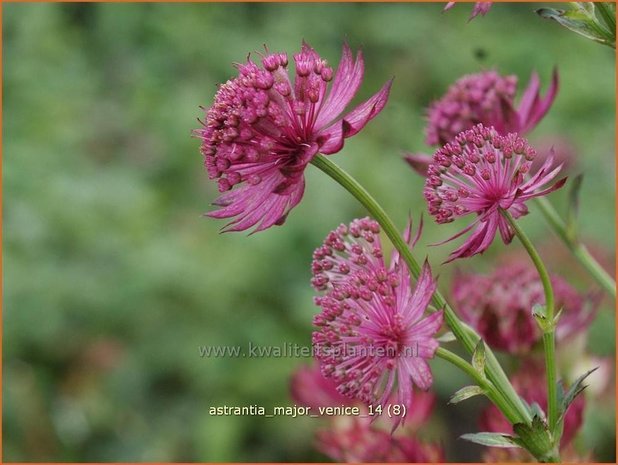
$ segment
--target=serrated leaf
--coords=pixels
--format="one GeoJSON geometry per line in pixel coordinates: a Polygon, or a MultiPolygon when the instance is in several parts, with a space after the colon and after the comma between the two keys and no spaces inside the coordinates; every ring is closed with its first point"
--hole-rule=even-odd
{"type": "Polygon", "coordinates": [[[465,400],[474,396],[484,394],[485,392],[481,387],[474,385],[466,386],[456,391],[453,395],[449,400],[448,404],[455,404],[465,400]]]}
{"type": "Polygon", "coordinates": [[[595,367],[582,375],[575,380],[568,390],[564,396],[562,400],[561,407],[561,413],[557,423],[559,423],[562,421],[570,405],[575,399],[587,386],[583,384],[583,381],[591,374],[599,368],[595,367]]]}
{"type": "Polygon", "coordinates": [[[456,340],[456,336],[450,331],[449,331],[437,338],[438,342],[446,343],[451,342],[456,340]]]}
{"type": "Polygon", "coordinates": [[[579,196],[581,191],[581,187],[583,179],[583,175],[579,174],[572,181],[568,196],[568,203],[566,223],[566,232],[569,238],[574,242],[577,240],[578,230],[577,220],[579,209],[579,196]]]}
{"type": "Polygon", "coordinates": [[[612,33],[604,28],[597,22],[595,17],[591,15],[585,8],[577,8],[579,9],[565,10],[559,10],[551,8],[543,8],[536,10],[537,14],[543,18],[553,20],[565,27],[587,38],[603,44],[611,46],[615,48],[615,37],[612,38],[612,33]]]}
{"type": "Polygon", "coordinates": [[[470,433],[460,436],[460,438],[474,443],[489,447],[506,448],[516,448],[521,447],[516,442],[515,438],[507,434],[490,432],[480,432],[478,433],[470,433]]]}
{"type": "Polygon", "coordinates": [[[539,415],[534,416],[531,424],[519,423],[514,425],[513,429],[517,436],[517,441],[521,443],[526,449],[536,457],[540,459],[552,455],[553,449],[552,441],[547,424],[539,415]]]}
{"type": "Polygon", "coordinates": [[[478,342],[473,353],[472,358],[472,366],[477,372],[483,376],[485,376],[484,373],[486,357],[485,352],[485,345],[482,339],[478,341],[478,342]]]}

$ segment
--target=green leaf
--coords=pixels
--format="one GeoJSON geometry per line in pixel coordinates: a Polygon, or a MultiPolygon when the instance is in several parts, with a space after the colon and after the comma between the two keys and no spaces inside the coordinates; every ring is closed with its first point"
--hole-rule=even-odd
{"type": "Polygon", "coordinates": [[[583,175],[581,174],[575,177],[571,183],[571,186],[568,195],[568,203],[566,223],[566,233],[571,241],[577,241],[578,231],[577,219],[579,210],[579,196],[583,179],[583,175]]]}
{"type": "Polygon", "coordinates": [[[506,434],[489,432],[482,432],[478,433],[470,433],[460,436],[460,438],[474,443],[486,446],[502,448],[515,448],[520,447],[512,436],[506,434]]]}
{"type": "Polygon", "coordinates": [[[598,367],[595,367],[582,375],[576,379],[570,387],[568,391],[564,395],[561,404],[561,413],[557,423],[559,423],[562,421],[570,405],[575,399],[578,395],[582,393],[587,386],[583,384],[583,381],[592,373],[598,369],[598,367]]]}
{"type": "Polygon", "coordinates": [[[565,27],[589,39],[615,48],[615,34],[601,25],[591,11],[589,5],[583,6],[579,5],[577,9],[565,10],[559,10],[551,8],[543,8],[536,10],[536,13],[543,18],[553,20],[565,27]]]}
{"type": "Polygon", "coordinates": [[[448,403],[451,404],[455,404],[472,397],[478,395],[484,394],[485,392],[481,387],[474,385],[470,385],[472,386],[467,386],[460,389],[453,394],[448,403]]]}
{"type": "Polygon", "coordinates": [[[537,402],[533,402],[530,407],[530,411],[533,417],[538,417],[542,419],[544,421],[546,421],[546,418],[545,413],[537,402]]]}
{"type": "Polygon", "coordinates": [[[538,415],[535,415],[530,425],[523,423],[514,424],[513,429],[517,436],[515,440],[536,457],[541,460],[545,457],[552,455],[553,449],[552,439],[546,421],[538,415]]]}
{"type": "Polygon", "coordinates": [[[477,372],[483,376],[485,376],[484,372],[486,359],[484,342],[481,338],[478,342],[473,353],[472,358],[472,366],[477,372]]]}
{"type": "Polygon", "coordinates": [[[597,2],[597,8],[599,15],[603,20],[606,26],[609,31],[614,32],[614,38],[615,40],[616,22],[616,6],[614,2],[597,2]]]}

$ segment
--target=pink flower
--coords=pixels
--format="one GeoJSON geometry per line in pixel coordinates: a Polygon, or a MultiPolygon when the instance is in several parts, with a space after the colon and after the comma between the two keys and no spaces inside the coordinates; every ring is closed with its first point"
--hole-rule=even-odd
{"type": "Polygon", "coordinates": [[[303,43],[301,52],[294,55],[295,69],[294,82],[289,77],[287,54],[277,53],[262,56],[262,68],[249,59],[245,64],[238,64],[239,75],[220,86],[213,105],[206,113],[206,122],[194,132],[202,141],[201,150],[210,179],[218,179],[219,190],[222,194],[215,202],[219,209],[209,213],[211,217],[233,219],[224,229],[228,231],[240,231],[255,227],[255,232],[283,223],[289,211],[299,203],[304,191],[304,168],[318,152],[327,155],[341,151],[345,139],[356,134],[381,111],[387,102],[391,81],[387,82],[378,93],[345,115],[341,115],[359,89],[364,73],[364,63],[360,51],[355,60],[348,45],[344,45],[342,58],[336,73],[308,44],[303,43]]]}
{"type": "MultiPolygon", "coordinates": [[[[342,225],[328,235],[322,246],[314,252],[312,285],[319,291],[325,291],[325,295],[316,297],[315,302],[323,309],[314,319],[314,325],[318,328],[313,334],[313,342],[324,376],[334,380],[340,393],[368,404],[385,406],[388,401],[405,406],[408,411],[412,411],[413,385],[425,390],[432,385],[432,374],[426,360],[432,358],[439,344],[433,337],[442,324],[443,316],[440,310],[423,319],[423,314],[429,303],[436,286],[427,262],[423,267],[415,289],[411,288],[409,271],[394,252],[389,267],[385,263],[379,235],[380,227],[373,219],[356,219],[348,226],[342,225]]],[[[411,228],[407,227],[406,240],[410,242],[411,228]]]]}
{"type": "Polygon", "coordinates": [[[428,110],[428,121],[426,129],[426,142],[430,145],[443,145],[453,140],[458,133],[470,129],[476,124],[481,123],[486,126],[492,126],[501,134],[515,132],[524,135],[533,129],[545,115],[555,99],[558,89],[558,72],[554,71],[551,85],[545,97],[539,96],[540,82],[537,74],[533,73],[529,83],[517,107],[514,102],[517,89],[517,76],[502,76],[493,70],[480,73],[463,76],[449,88],[445,96],[431,104],[428,110]]]}
{"type": "MultiPolygon", "coordinates": [[[[491,8],[493,2],[487,1],[482,1],[480,2],[475,2],[471,15],[469,19],[470,20],[474,19],[477,15],[485,16],[491,8]]],[[[457,2],[448,2],[444,8],[444,12],[454,7],[457,2]]]]}
{"type": "Polygon", "coordinates": [[[429,443],[423,443],[416,439],[405,436],[395,436],[385,431],[377,429],[364,419],[353,419],[347,424],[317,432],[317,446],[320,451],[334,460],[342,462],[363,463],[389,462],[424,463],[439,463],[443,461],[444,455],[442,448],[438,445],[429,443]]]}
{"type": "Polygon", "coordinates": [[[514,232],[500,211],[507,211],[516,219],[529,213],[525,203],[532,198],[545,195],[565,185],[566,177],[547,188],[559,173],[561,166],[553,168],[553,157],[549,157],[537,172],[529,177],[528,170],[537,153],[525,140],[516,134],[501,135],[494,129],[479,125],[461,133],[434,154],[433,163],[429,166],[424,191],[430,214],[434,216],[438,223],[450,223],[457,217],[477,214],[476,219],[464,229],[443,243],[457,238],[473,229],[475,230],[462,245],[451,254],[448,261],[481,253],[489,247],[498,230],[505,244],[511,243],[514,232]]]}
{"type": "MultiPolygon", "coordinates": [[[[545,412],[547,408],[546,379],[544,364],[540,361],[527,359],[511,379],[513,386],[518,393],[528,404],[537,403],[545,412]]],[[[578,395],[568,408],[564,420],[563,433],[560,445],[561,450],[567,448],[572,441],[582,425],[585,405],[585,395],[578,395]]],[[[483,431],[513,434],[512,426],[493,404],[481,412],[480,427],[483,431]]],[[[508,449],[514,453],[511,459],[524,459],[528,454],[522,449],[508,449]]],[[[492,448],[487,456],[491,457],[492,448]]]]}
{"type": "MultiPolygon", "coordinates": [[[[463,319],[479,332],[488,344],[493,348],[515,354],[529,352],[542,337],[542,333],[532,315],[531,310],[536,305],[544,304],[545,300],[542,283],[535,268],[526,263],[515,262],[502,265],[489,275],[475,274],[457,274],[453,282],[453,300],[463,319]]],[[[563,308],[556,332],[557,340],[563,341],[587,328],[592,321],[598,308],[600,294],[596,295],[582,296],[563,279],[555,275],[551,277],[556,301],[556,308],[563,308]]]]}

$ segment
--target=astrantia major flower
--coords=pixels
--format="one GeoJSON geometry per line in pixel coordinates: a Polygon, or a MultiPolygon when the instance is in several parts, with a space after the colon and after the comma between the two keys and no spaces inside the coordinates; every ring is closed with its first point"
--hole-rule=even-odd
{"type": "MultiPolygon", "coordinates": [[[[436,287],[429,265],[425,262],[415,289],[410,286],[410,273],[396,251],[391,258],[390,265],[386,265],[379,236],[380,228],[376,221],[366,218],[354,220],[349,226],[342,225],[328,235],[323,245],[314,252],[312,285],[325,294],[315,298],[322,311],[314,318],[313,344],[324,376],[334,380],[340,393],[373,406],[385,406],[387,402],[403,405],[410,411],[412,405],[414,384],[425,391],[432,383],[431,370],[426,360],[432,358],[439,345],[434,336],[442,324],[443,316],[441,311],[423,316],[436,287]]],[[[406,240],[410,242],[411,230],[410,226],[406,232],[406,240]]]]}
{"type": "Polygon", "coordinates": [[[294,55],[295,75],[292,81],[288,68],[288,56],[284,53],[266,54],[262,59],[262,68],[248,58],[246,63],[237,65],[239,75],[220,86],[211,109],[207,109],[205,123],[194,132],[202,141],[201,149],[209,178],[218,180],[220,196],[215,202],[219,209],[209,213],[211,217],[232,219],[225,231],[242,231],[253,227],[258,231],[283,223],[289,211],[299,203],[304,191],[304,168],[318,152],[327,155],[341,151],[345,138],[355,135],[385,107],[391,85],[390,81],[375,95],[345,115],[341,115],[359,89],[364,73],[364,63],[360,51],[355,60],[349,47],[344,45],[342,58],[336,73],[308,44],[303,43],[301,51],[294,55]]]}
{"type": "Polygon", "coordinates": [[[453,84],[442,98],[432,103],[428,110],[428,119],[426,129],[426,143],[430,145],[443,145],[453,140],[457,134],[480,123],[486,126],[492,126],[501,134],[512,132],[524,135],[535,127],[545,115],[553,103],[558,90],[558,73],[554,71],[551,85],[544,98],[540,94],[540,82],[537,74],[533,73],[517,107],[515,105],[517,86],[517,76],[503,76],[494,71],[486,71],[476,74],[463,76],[453,84]]]}
{"type": "Polygon", "coordinates": [[[528,213],[526,202],[532,198],[545,195],[565,185],[566,177],[550,186],[560,171],[561,166],[553,167],[553,157],[549,156],[539,170],[533,174],[528,173],[536,153],[526,140],[513,133],[501,135],[494,129],[479,124],[471,129],[460,133],[452,142],[437,150],[428,169],[424,193],[430,212],[438,223],[450,223],[457,217],[476,215],[476,219],[463,230],[445,242],[455,239],[473,230],[465,242],[451,254],[448,261],[484,252],[491,245],[498,230],[505,244],[510,243],[515,232],[500,211],[507,211],[516,219],[528,213]]]}
{"type": "MultiPolygon", "coordinates": [[[[536,305],[541,305],[545,303],[543,286],[536,269],[527,263],[515,262],[507,262],[488,275],[472,273],[468,274],[459,273],[455,276],[452,292],[454,303],[464,320],[477,330],[484,339],[492,348],[518,354],[529,352],[542,337],[542,333],[530,310],[536,305]]],[[[556,330],[556,336],[559,342],[585,330],[592,321],[598,308],[600,294],[582,296],[560,276],[552,275],[551,279],[556,301],[556,308],[563,309],[556,330]]]]}

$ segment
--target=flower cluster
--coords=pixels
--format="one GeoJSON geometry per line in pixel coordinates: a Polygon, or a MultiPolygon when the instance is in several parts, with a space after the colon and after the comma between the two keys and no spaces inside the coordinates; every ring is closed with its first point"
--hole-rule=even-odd
{"type": "Polygon", "coordinates": [[[515,134],[500,135],[495,129],[479,125],[457,135],[454,140],[436,151],[428,170],[424,193],[430,212],[438,223],[448,223],[459,217],[475,214],[477,218],[463,230],[445,242],[452,240],[474,229],[469,238],[449,256],[449,261],[482,253],[489,247],[498,231],[505,243],[509,244],[514,235],[514,231],[501,212],[508,211],[515,219],[527,214],[526,201],[550,193],[565,184],[565,178],[550,186],[562,167],[553,167],[553,157],[548,158],[536,173],[529,175],[529,169],[537,153],[526,140],[515,134]]]}
{"type": "MultiPolygon", "coordinates": [[[[395,252],[388,267],[385,262],[379,234],[381,229],[376,221],[365,218],[355,220],[348,226],[342,225],[328,235],[322,246],[314,252],[312,285],[325,294],[315,298],[322,311],[314,319],[313,341],[324,377],[335,380],[339,393],[371,405],[385,405],[396,391],[395,403],[411,408],[413,396],[413,384],[426,391],[432,383],[432,375],[426,359],[432,358],[439,344],[433,337],[442,324],[443,316],[441,310],[423,318],[436,286],[428,264],[424,265],[415,290],[410,287],[410,273],[395,252]]],[[[411,241],[411,227],[406,231],[406,240],[411,241]]]]}
{"type": "Polygon", "coordinates": [[[299,203],[304,191],[304,169],[318,152],[327,155],[341,151],[345,139],[358,133],[386,104],[390,88],[390,81],[375,95],[342,117],[342,113],[359,89],[364,73],[364,63],[360,51],[355,60],[349,47],[344,45],[342,58],[336,73],[308,44],[303,43],[301,51],[293,56],[295,67],[294,81],[289,76],[287,55],[283,53],[268,54],[262,57],[262,68],[248,58],[247,63],[237,65],[239,75],[219,87],[213,106],[206,111],[206,119],[202,127],[193,133],[202,140],[201,150],[209,178],[218,180],[220,196],[214,203],[221,208],[207,214],[214,218],[231,218],[226,231],[240,231],[255,227],[256,232],[283,223],[289,211],[299,203]]]}
{"type": "MultiPolygon", "coordinates": [[[[472,273],[468,274],[458,273],[455,277],[452,290],[453,302],[460,314],[484,339],[493,348],[515,354],[528,353],[542,337],[542,333],[532,315],[531,308],[545,303],[543,287],[536,270],[525,262],[506,263],[488,275],[472,273]]],[[[556,307],[563,309],[555,333],[559,342],[585,330],[593,319],[599,304],[599,295],[582,296],[561,277],[554,275],[551,279],[556,301],[556,307]]]]}
{"type": "Polygon", "coordinates": [[[545,97],[540,96],[540,82],[537,74],[534,72],[517,108],[514,104],[517,90],[517,76],[503,76],[494,71],[486,71],[481,73],[464,76],[456,81],[442,98],[432,103],[428,110],[428,120],[426,128],[426,141],[428,145],[443,145],[454,140],[458,134],[480,123],[486,126],[492,126],[501,134],[513,132],[523,135],[533,129],[545,115],[554,101],[558,88],[558,75],[555,70],[551,85],[545,97]]]}

